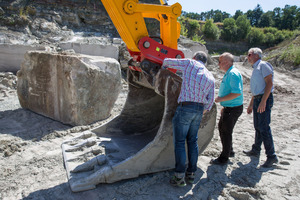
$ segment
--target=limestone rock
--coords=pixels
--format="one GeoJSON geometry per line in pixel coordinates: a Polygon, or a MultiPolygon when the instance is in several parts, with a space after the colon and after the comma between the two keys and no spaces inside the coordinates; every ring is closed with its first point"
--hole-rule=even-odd
{"type": "Polygon", "coordinates": [[[111,111],[121,89],[121,80],[120,65],[115,59],[98,56],[91,56],[80,54],[76,54],[70,55],[66,54],[52,53],[41,51],[30,51],[25,54],[25,59],[22,64],[20,69],[17,74],[18,78],[17,91],[20,103],[22,107],[51,118],[62,122],[66,124],[77,125],[86,125],[109,117],[111,111]]]}
{"type": "Polygon", "coordinates": [[[94,43],[72,42],[62,42],[64,43],[60,43],[59,45],[63,50],[74,49],[75,52],[80,54],[84,54],[96,56],[103,56],[118,59],[119,53],[119,49],[117,45],[113,45],[112,43],[108,44],[100,44],[96,42],[94,43]]]}
{"type": "Polygon", "coordinates": [[[23,44],[0,44],[0,71],[3,72],[17,72],[20,68],[21,63],[22,63],[26,51],[40,50],[44,50],[46,48],[42,46],[27,45],[23,44]]]}

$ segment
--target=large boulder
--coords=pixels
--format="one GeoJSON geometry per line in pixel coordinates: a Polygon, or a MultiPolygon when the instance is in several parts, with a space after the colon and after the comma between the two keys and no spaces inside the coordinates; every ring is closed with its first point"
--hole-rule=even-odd
{"type": "Polygon", "coordinates": [[[109,117],[111,111],[121,89],[121,77],[120,66],[117,60],[99,56],[91,56],[80,54],[72,54],[54,53],[42,51],[30,51],[25,54],[25,58],[17,75],[18,76],[17,91],[20,103],[22,107],[43,115],[70,125],[86,125],[109,117]]]}

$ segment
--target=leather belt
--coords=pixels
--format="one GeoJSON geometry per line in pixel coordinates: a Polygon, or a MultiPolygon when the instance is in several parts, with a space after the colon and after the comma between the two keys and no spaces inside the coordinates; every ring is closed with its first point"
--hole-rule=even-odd
{"type": "Polygon", "coordinates": [[[193,102],[181,102],[178,104],[183,106],[186,105],[198,105],[203,106],[203,103],[193,102]]]}
{"type": "Polygon", "coordinates": [[[258,94],[260,95],[256,95],[255,94],[254,99],[258,99],[263,97],[263,94],[258,94]]]}
{"type": "MultiPolygon", "coordinates": [[[[262,98],[264,94],[258,94],[260,95],[256,95],[255,94],[254,99],[258,99],[262,98]]],[[[272,93],[270,93],[270,95],[271,97],[272,93]]]]}

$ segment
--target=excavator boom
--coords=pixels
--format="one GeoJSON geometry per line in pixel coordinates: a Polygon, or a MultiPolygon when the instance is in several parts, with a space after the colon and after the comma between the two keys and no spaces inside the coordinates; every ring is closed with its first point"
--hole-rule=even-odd
{"type": "MultiPolygon", "coordinates": [[[[146,4],[142,4],[137,0],[102,0],[102,2],[109,15],[120,35],[130,51],[136,52],[140,52],[138,45],[139,40],[145,36],[149,36],[146,26],[144,18],[152,18],[156,19],[160,21],[160,26],[161,38],[165,45],[172,48],[177,49],[177,40],[180,35],[180,25],[177,21],[177,17],[179,17],[181,13],[181,5],[177,3],[171,6],[163,5],[146,4]]],[[[164,4],[166,2],[160,1],[164,4]]]]}

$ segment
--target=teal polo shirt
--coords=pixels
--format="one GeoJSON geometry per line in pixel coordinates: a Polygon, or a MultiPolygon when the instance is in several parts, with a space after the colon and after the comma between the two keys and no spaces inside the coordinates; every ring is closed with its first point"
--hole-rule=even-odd
{"type": "Polygon", "coordinates": [[[220,102],[221,105],[225,107],[232,107],[239,106],[243,104],[243,79],[241,73],[233,66],[231,66],[227,71],[224,76],[221,83],[219,90],[219,97],[223,97],[231,93],[237,93],[241,94],[241,95],[234,99],[227,101],[220,102]]]}

